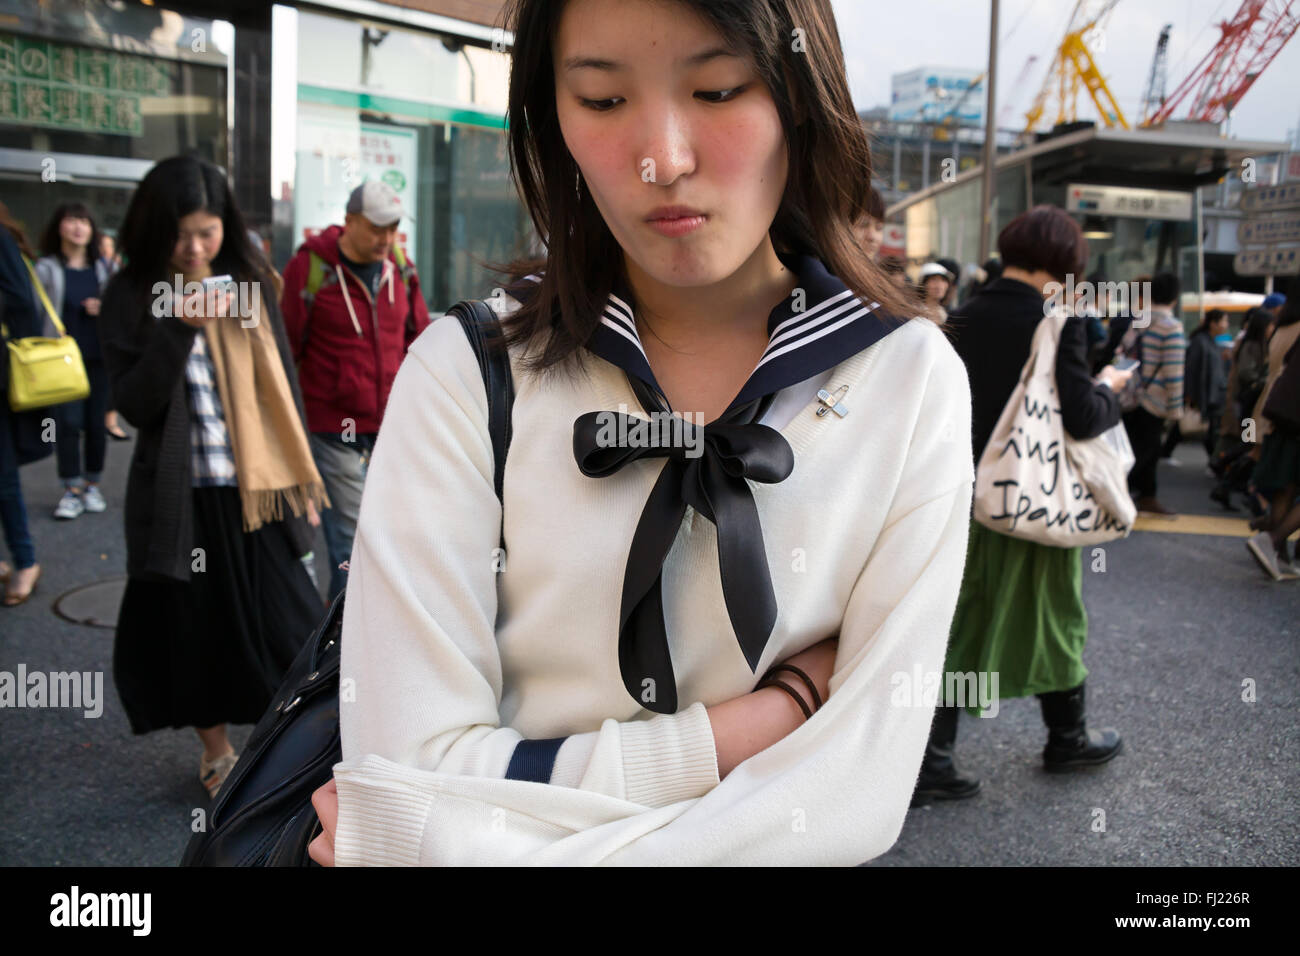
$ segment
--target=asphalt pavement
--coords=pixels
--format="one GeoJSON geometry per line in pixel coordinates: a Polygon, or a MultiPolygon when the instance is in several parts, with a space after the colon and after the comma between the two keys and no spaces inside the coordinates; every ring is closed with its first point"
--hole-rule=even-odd
{"type": "MultiPolygon", "coordinates": [[[[1005,700],[996,719],[961,718],[957,752],[959,765],[983,778],[984,791],[973,799],[911,810],[896,847],[872,865],[1296,865],[1300,860],[1300,702],[1297,698],[1300,581],[1275,583],[1263,575],[1245,550],[1240,526],[1230,522],[1180,522],[1106,545],[1106,571],[1085,570],[1085,596],[1090,616],[1088,702],[1091,725],[1116,727],[1124,736],[1124,752],[1105,767],[1068,775],[1046,775],[1039,764],[1046,735],[1035,699],[1005,700]],[[1254,702],[1243,700],[1245,682],[1253,682],[1254,702]],[[1210,526],[1219,534],[1180,533],[1210,526]]],[[[0,610],[0,670],[102,672],[103,714],[94,719],[69,709],[4,709],[0,715],[0,865],[174,865],[208,802],[196,775],[200,747],[192,729],[133,736],[112,685],[112,629],[72,623],[54,613],[55,599],[81,586],[120,579],[126,569],[121,508],[131,444],[111,442],[104,487],[110,510],[61,523],[50,517],[60,493],[52,458],[23,469],[23,482],[43,576],[34,598],[18,608],[0,610]]],[[[1206,499],[1205,452],[1189,442],[1177,450],[1182,467],[1160,466],[1161,497],[1184,513],[1223,514],[1206,499]]],[[[240,748],[252,727],[236,727],[231,738],[240,748]]],[[[316,564],[324,581],[323,539],[316,564]]]]}

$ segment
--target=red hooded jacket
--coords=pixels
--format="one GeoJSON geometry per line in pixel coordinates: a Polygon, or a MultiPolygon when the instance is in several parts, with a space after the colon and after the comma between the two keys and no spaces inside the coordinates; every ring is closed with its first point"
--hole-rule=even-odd
{"type": "Polygon", "coordinates": [[[299,379],[310,432],[342,433],[352,419],[357,435],[378,432],[394,377],[410,343],[430,322],[413,266],[404,281],[392,251],[385,263],[377,298],[339,259],[338,241],[343,228],[335,224],[303,244],[285,268],[281,307],[290,344],[299,367],[299,379]],[[313,252],[325,262],[324,278],[315,293],[309,314],[305,291],[313,252]]]}

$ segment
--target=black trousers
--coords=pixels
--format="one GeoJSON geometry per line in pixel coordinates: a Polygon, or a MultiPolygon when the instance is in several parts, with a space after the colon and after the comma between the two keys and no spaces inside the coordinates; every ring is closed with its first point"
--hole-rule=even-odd
{"type": "Polygon", "coordinates": [[[1123,415],[1123,420],[1135,457],[1135,464],[1128,477],[1129,489],[1138,497],[1155,497],[1157,490],[1157,468],[1162,442],[1163,420],[1140,407],[1123,415]]]}
{"type": "Polygon", "coordinates": [[[103,470],[106,456],[107,432],[104,419],[109,407],[109,381],[103,361],[89,360],[85,362],[91,392],[87,398],[56,407],[56,453],[59,478],[66,483],[85,477],[90,481],[97,482],[103,470]],[[83,436],[84,440],[84,469],[82,457],[83,436]]]}
{"type": "Polygon", "coordinates": [[[1204,410],[1207,428],[1203,441],[1209,459],[1214,460],[1215,452],[1224,408],[1220,406],[1211,406],[1204,410]]]}

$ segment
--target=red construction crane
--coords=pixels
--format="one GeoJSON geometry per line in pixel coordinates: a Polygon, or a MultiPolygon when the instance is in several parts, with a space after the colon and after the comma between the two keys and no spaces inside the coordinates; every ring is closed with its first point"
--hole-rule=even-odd
{"type": "Polygon", "coordinates": [[[1290,39],[1300,25],[1300,10],[1296,10],[1296,0],[1244,0],[1231,20],[1220,23],[1221,36],[1217,44],[1166,100],[1143,126],[1158,126],[1170,118],[1183,101],[1196,90],[1187,119],[1220,123],[1230,114],[1253,83],[1290,39]]]}

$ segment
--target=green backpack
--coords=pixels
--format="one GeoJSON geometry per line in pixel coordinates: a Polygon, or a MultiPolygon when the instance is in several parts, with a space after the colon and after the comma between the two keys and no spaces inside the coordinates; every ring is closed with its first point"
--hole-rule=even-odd
{"type": "MultiPolygon", "coordinates": [[[[321,289],[338,282],[338,273],[328,267],[324,259],[314,251],[309,250],[309,271],[301,294],[304,304],[304,310],[308,321],[303,336],[305,342],[315,298],[321,289]]],[[[400,245],[395,244],[393,250],[399,277],[407,290],[408,298],[412,293],[411,278],[416,271],[407,259],[404,251],[400,245]]],[[[408,329],[413,325],[414,317],[413,304],[408,302],[409,308],[407,322],[408,329]]]]}

